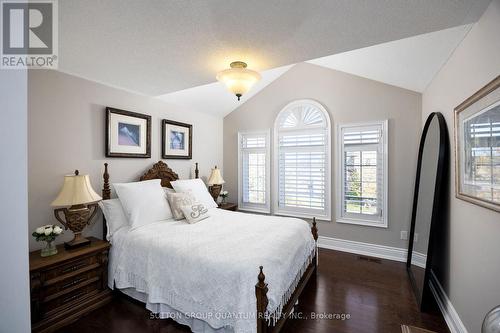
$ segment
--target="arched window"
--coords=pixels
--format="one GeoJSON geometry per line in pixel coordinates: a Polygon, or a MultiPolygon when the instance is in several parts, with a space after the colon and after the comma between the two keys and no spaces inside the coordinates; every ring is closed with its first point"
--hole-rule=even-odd
{"type": "Polygon", "coordinates": [[[331,163],[330,122],[329,116],[325,108],[320,104],[312,100],[298,100],[287,105],[278,115],[275,122],[274,131],[275,150],[274,177],[275,191],[279,197],[275,201],[274,213],[278,214],[305,217],[315,217],[330,220],[330,190],[331,176],[330,167],[331,163]]]}

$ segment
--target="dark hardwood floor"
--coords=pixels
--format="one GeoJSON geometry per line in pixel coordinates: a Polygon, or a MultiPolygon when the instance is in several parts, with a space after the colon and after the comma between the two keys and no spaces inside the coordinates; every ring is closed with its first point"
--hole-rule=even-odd
{"type": "MultiPolygon", "coordinates": [[[[423,314],[418,311],[417,306],[405,268],[405,264],[401,263],[358,256],[353,254],[321,249],[320,254],[319,273],[316,279],[310,282],[297,308],[297,313],[303,319],[289,319],[282,332],[291,333],[299,332],[332,333],[382,333],[401,332],[401,323],[424,328],[438,332],[449,332],[438,309],[429,314],[423,314]],[[327,314],[349,316],[349,319],[311,318],[313,312],[320,315],[327,314]]],[[[93,312],[59,331],[66,333],[119,332],[119,333],[134,332],[177,333],[190,332],[189,328],[178,324],[171,320],[150,319],[150,315],[144,305],[125,296],[119,294],[111,303],[93,312]]]]}

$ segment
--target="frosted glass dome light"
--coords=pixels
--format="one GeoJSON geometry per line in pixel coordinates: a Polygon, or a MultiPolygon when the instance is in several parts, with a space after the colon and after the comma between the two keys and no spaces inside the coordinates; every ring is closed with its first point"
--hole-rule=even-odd
{"type": "Polygon", "coordinates": [[[256,82],[260,80],[261,76],[258,72],[248,69],[247,70],[247,65],[245,62],[237,61],[231,63],[230,66],[231,68],[222,71],[218,73],[216,77],[218,81],[224,83],[229,91],[236,95],[239,101],[241,96],[251,89],[251,88],[256,82]]]}
{"type": "Polygon", "coordinates": [[[482,329],[481,332],[484,333],[500,333],[500,306],[497,306],[488,313],[485,318],[482,325],[482,329]]]}

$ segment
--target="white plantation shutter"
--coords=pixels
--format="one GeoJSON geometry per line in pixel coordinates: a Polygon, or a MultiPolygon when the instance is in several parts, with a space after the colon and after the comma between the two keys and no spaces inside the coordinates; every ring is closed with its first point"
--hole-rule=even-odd
{"type": "Polygon", "coordinates": [[[270,188],[269,169],[270,171],[269,154],[270,149],[269,142],[269,131],[265,132],[251,132],[239,133],[238,137],[239,151],[239,209],[244,210],[266,212],[270,212],[269,188],[270,188]]]}
{"type": "Polygon", "coordinates": [[[378,122],[373,124],[361,125],[340,125],[339,130],[339,147],[341,167],[339,201],[339,222],[344,222],[387,227],[386,211],[387,203],[387,182],[386,177],[387,159],[386,142],[387,138],[386,127],[386,122],[378,122]]]}
{"type": "Polygon", "coordinates": [[[277,160],[276,165],[277,190],[278,194],[276,213],[297,216],[315,217],[329,219],[329,185],[330,181],[329,172],[330,155],[329,138],[329,126],[328,115],[322,106],[312,101],[298,101],[287,106],[278,116],[275,129],[276,155],[277,160]]]}

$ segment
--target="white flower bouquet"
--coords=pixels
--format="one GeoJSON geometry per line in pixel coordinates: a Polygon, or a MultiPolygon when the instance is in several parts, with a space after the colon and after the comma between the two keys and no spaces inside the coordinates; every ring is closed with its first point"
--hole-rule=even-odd
{"type": "Polygon", "coordinates": [[[54,241],[56,237],[63,233],[63,229],[60,227],[56,225],[46,225],[38,228],[32,233],[32,236],[35,237],[36,241],[43,241],[50,242],[54,241]]]}
{"type": "Polygon", "coordinates": [[[63,229],[56,225],[47,225],[37,228],[31,235],[38,241],[45,241],[46,245],[41,251],[41,256],[44,257],[51,256],[57,254],[57,248],[54,242],[56,237],[63,233],[63,229]]]}
{"type": "Polygon", "coordinates": [[[223,191],[218,195],[222,198],[222,203],[225,203],[228,196],[229,196],[229,192],[225,190],[223,191]]]}

